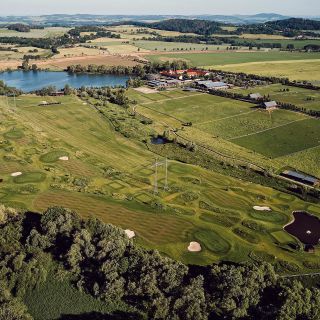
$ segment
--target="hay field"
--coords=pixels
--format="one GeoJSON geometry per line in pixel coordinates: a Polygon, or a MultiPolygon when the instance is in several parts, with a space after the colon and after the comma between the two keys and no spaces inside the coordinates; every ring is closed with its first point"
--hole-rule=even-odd
{"type": "Polygon", "coordinates": [[[9,30],[5,28],[0,28],[0,37],[15,37],[36,38],[45,38],[61,36],[70,30],[70,28],[60,27],[48,27],[44,29],[33,29],[32,28],[30,32],[18,32],[13,30],[9,30]]]}
{"type": "Polygon", "coordinates": [[[149,50],[154,51],[163,51],[161,52],[168,51],[208,51],[225,50],[227,46],[228,45],[213,45],[199,44],[187,43],[175,42],[153,41],[143,41],[139,40],[141,41],[134,41],[134,45],[140,48],[149,50]]]}
{"type": "Polygon", "coordinates": [[[302,56],[303,60],[293,60],[258,62],[251,62],[235,64],[221,64],[211,67],[227,71],[242,72],[266,76],[285,77],[289,78],[291,80],[297,80],[299,81],[304,80],[313,82],[316,84],[320,83],[320,58],[306,60],[302,56]]]}
{"type": "MultiPolygon", "coordinates": [[[[311,60],[320,59],[320,53],[311,53],[289,52],[272,51],[268,52],[262,52],[254,51],[252,52],[233,52],[199,53],[181,53],[153,55],[147,55],[146,57],[152,61],[158,60],[163,61],[175,59],[182,59],[190,62],[194,66],[204,66],[214,68],[220,68],[224,65],[229,65],[224,69],[229,70],[232,68],[232,65],[239,64],[243,64],[257,62],[263,62],[262,67],[265,62],[285,61],[296,60],[311,60]]],[[[251,72],[249,69],[247,73],[251,72]]],[[[237,70],[235,65],[235,71],[237,70]]]]}

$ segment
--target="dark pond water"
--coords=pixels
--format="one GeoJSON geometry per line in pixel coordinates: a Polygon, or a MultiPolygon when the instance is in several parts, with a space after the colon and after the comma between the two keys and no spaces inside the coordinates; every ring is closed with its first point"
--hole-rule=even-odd
{"type": "Polygon", "coordinates": [[[298,238],[302,243],[312,245],[318,245],[320,238],[320,219],[306,212],[300,211],[302,212],[293,212],[294,220],[291,224],[287,225],[284,229],[289,233],[298,238]]]}
{"type": "Polygon", "coordinates": [[[158,145],[163,144],[169,143],[169,141],[165,138],[158,136],[159,137],[154,137],[151,139],[151,143],[154,144],[158,145]]]}
{"type": "Polygon", "coordinates": [[[2,80],[9,86],[15,87],[26,92],[37,90],[50,85],[54,86],[58,89],[62,89],[67,84],[75,88],[80,88],[81,86],[94,87],[111,86],[109,87],[120,86],[118,85],[125,86],[128,79],[128,76],[116,75],[85,74],[73,74],[65,72],[36,71],[35,71],[14,71],[10,72],[4,72],[0,73],[0,80],[2,80]]]}

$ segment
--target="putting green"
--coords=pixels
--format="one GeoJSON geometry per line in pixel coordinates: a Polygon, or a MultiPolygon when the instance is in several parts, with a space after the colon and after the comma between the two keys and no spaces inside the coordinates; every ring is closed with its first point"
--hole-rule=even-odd
{"type": "Polygon", "coordinates": [[[40,157],[40,161],[44,162],[45,163],[52,163],[58,161],[60,157],[68,156],[69,155],[68,152],[61,150],[54,150],[49,152],[45,154],[44,154],[40,157]]]}
{"type": "Polygon", "coordinates": [[[200,244],[204,246],[209,250],[217,254],[225,254],[230,250],[231,246],[226,240],[221,237],[215,232],[211,230],[207,230],[203,229],[198,231],[194,233],[196,240],[200,242],[200,244]]]}
{"type": "Polygon", "coordinates": [[[41,182],[45,180],[46,176],[44,173],[40,172],[26,172],[21,175],[14,178],[13,181],[18,184],[30,183],[34,183],[41,182]]]}

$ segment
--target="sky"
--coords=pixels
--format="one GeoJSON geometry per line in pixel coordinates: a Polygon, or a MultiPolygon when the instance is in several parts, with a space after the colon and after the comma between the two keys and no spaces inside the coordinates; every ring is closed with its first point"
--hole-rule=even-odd
{"type": "Polygon", "coordinates": [[[277,13],[287,15],[299,15],[320,16],[320,0],[216,0],[118,0],[0,0],[0,15],[34,15],[60,13],[74,14],[78,13],[99,14],[135,14],[176,14],[188,15],[205,14],[245,14],[268,13],[277,13]]]}

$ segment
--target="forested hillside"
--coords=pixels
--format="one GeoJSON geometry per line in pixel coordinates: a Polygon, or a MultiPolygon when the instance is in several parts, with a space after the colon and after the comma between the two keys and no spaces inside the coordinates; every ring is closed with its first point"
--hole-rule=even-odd
{"type": "MultiPolygon", "coordinates": [[[[35,291],[48,281],[58,281],[61,288],[67,281],[80,292],[85,293],[106,306],[116,306],[128,309],[128,318],[122,313],[122,317],[115,318],[99,313],[96,318],[75,315],[70,318],[62,316],[58,319],[178,319],[184,320],[225,319],[308,319],[316,320],[320,318],[320,289],[304,287],[300,282],[281,279],[275,273],[271,265],[264,263],[255,264],[251,263],[240,264],[226,263],[204,267],[187,266],[181,263],[162,256],[157,251],[147,251],[134,244],[121,229],[101,222],[95,219],[83,220],[75,213],[62,208],[50,208],[42,215],[35,213],[18,214],[14,210],[0,207],[0,320],[12,319],[27,320],[34,319],[24,302],[29,300],[35,291]]],[[[53,300],[46,297],[53,293],[47,290],[34,301],[51,311],[53,300]]]]}

